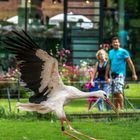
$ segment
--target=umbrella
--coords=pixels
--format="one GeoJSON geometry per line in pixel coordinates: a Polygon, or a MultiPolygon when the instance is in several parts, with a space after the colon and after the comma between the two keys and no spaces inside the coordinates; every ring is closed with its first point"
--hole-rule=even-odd
{"type": "Polygon", "coordinates": [[[18,24],[18,16],[14,16],[12,17],[7,19],[7,21],[15,24],[18,24]]]}
{"type": "MultiPolygon", "coordinates": [[[[91,20],[86,17],[82,15],[76,15],[69,13],[67,15],[67,20],[70,24],[70,22],[75,22],[75,24],[78,28],[79,27],[87,29],[93,28],[93,24],[91,20]]],[[[62,22],[64,21],[64,14],[62,13],[60,14],[59,14],[55,16],[50,18],[49,21],[49,25],[58,25],[62,22]]]]}

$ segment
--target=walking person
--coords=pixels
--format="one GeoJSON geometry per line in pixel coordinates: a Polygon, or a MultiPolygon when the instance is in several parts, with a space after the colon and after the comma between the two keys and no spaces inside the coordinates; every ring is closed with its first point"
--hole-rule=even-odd
{"type": "Polygon", "coordinates": [[[127,62],[129,66],[132,73],[132,78],[133,80],[137,80],[137,77],[134,65],[128,52],[126,49],[122,48],[121,47],[120,41],[118,36],[116,36],[112,38],[112,43],[113,49],[109,51],[109,57],[108,64],[107,64],[105,77],[107,82],[110,82],[110,80],[108,76],[109,71],[111,70],[111,75],[113,83],[114,83],[113,88],[113,92],[114,104],[117,110],[123,110],[124,108],[124,96],[123,98],[124,83],[126,75],[126,64],[127,62]]]}

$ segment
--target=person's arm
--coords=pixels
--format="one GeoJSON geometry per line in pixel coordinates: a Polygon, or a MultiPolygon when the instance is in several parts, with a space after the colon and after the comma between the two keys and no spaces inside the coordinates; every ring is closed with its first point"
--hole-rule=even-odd
{"type": "Polygon", "coordinates": [[[109,83],[110,81],[109,77],[108,77],[110,70],[110,60],[108,60],[106,68],[105,77],[106,82],[109,83]]]}
{"type": "Polygon", "coordinates": [[[93,70],[91,74],[90,72],[90,80],[91,86],[95,87],[94,86],[94,82],[93,82],[97,71],[98,63],[97,61],[94,66],[94,70],[93,70]]]}
{"type": "Polygon", "coordinates": [[[130,69],[132,72],[132,78],[133,80],[137,80],[138,79],[136,73],[134,65],[130,57],[129,56],[126,60],[128,64],[130,69]]]}

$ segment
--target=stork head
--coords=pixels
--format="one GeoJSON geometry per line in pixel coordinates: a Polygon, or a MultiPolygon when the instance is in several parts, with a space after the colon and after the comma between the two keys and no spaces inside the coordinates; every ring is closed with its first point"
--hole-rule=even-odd
{"type": "Polygon", "coordinates": [[[118,113],[116,108],[112,102],[111,102],[109,98],[107,98],[106,92],[103,91],[103,100],[110,106],[111,106],[114,112],[118,113]]]}
{"type": "Polygon", "coordinates": [[[118,113],[117,110],[114,105],[110,100],[111,99],[107,98],[106,92],[102,90],[99,90],[94,92],[93,90],[93,95],[92,93],[93,97],[95,97],[102,98],[107,104],[111,106],[114,111],[114,112],[118,113]]]}

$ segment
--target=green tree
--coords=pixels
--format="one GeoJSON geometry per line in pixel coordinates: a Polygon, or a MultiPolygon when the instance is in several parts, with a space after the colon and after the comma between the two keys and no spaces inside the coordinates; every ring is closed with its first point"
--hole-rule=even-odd
{"type": "Polygon", "coordinates": [[[140,8],[139,4],[140,6],[140,1],[138,0],[124,0],[125,2],[125,10],[126,8],[127,12],[132,13],[135,15],[136,15],[140,12],[140,8]]]}

